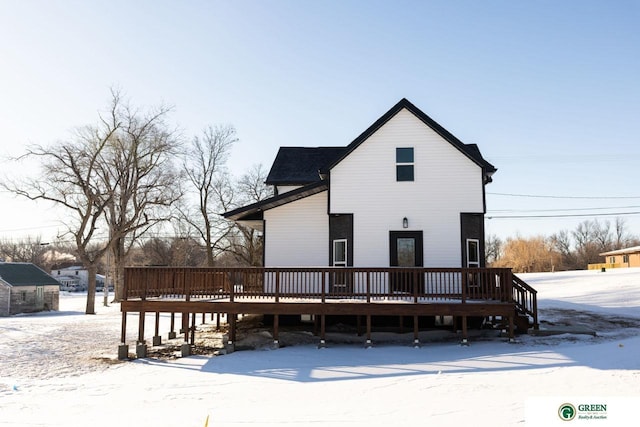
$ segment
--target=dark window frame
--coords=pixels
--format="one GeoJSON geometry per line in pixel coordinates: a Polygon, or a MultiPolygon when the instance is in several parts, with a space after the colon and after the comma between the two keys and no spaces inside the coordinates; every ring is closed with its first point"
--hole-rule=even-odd
{"type": "Polygon", "coordinates": [[[396,182],[411,182],[415,181],[415,175],[414,171],[415,167],[415,154],[414,147],[396,147],[396,182]]]}

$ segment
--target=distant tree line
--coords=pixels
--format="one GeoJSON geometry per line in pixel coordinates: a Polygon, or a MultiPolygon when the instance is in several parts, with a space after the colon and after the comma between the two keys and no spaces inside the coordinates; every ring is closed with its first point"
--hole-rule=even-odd
{"type": "Polygon", "coordinates": [[[573,231],[563,230],[550,236],[518,237],[510,237],[504,241],[493,235],[487,237],[485,244],[487,261],[488,265],[496,267],[511,267],[514,272],[540,272],[562,270],[575,270],[586,269],[588,264],[601,263],[603,259],[600,253],[632,246],[640,245],[640,238],[628,232],[624,218],[617,217],[613,223],[609,221],[587,220],[581,222],[573,231]]]}
{"type": "Polygon", "coordinates": [[[230,125],[210,125],[200,135],[185,139],[170,122],[171,108],[163,105],[145,109],[132,106],[117,90],[112,90],[110,103],[106,111],[99,114],[96,123],[77,129],[71,138],[48,145],[32,145],[17,161],[28,159],[37,161],[40,167],[40,175],[0,180],[0,188],[27,199],[48,201],[65,211],[64,231],[59,237],[59,242],[41,242],[39,238],[30,237],[18,242],[0,241],[0,260],[33,262],[48,270],[59,262],[82,264],[90,272],[86,313],[95,313],[95,277],[98,271],[108,272],[115,282],[115,300],[122,299],[124,265],[212,266],[217,265],[260,265],[262,261],[262,236],[254,230],[224,220],[219,214],[244,204],[259,201],[272,195],[265,183],[266,173],[261,165],[253,165],[240,177],[233,177],[226,164],[234,144],[238,141],[235,128],[230,125]]]}

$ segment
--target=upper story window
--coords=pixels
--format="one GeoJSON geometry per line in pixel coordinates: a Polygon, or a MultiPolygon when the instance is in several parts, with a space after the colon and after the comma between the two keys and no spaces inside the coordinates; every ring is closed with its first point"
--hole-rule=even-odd
{"type": "Polygon", "coordinates": [[[414,150],[411,146],[411,148],[396,148],[396,175],[397,181],[414,181],[414,150]]]}

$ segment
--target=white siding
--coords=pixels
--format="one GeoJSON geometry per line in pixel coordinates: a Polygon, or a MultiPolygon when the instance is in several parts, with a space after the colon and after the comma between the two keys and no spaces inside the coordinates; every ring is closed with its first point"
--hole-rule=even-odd
{"type": "Polygon", "coordinates": [[[402,230],[402,218],[408,218],[409,228],[404,230],[422,230],[424,238],[424,267],[461,267],[460,230],[460,212],[483,212],[483,188],[481,168],[408,111],[403,109],[331,170],[330,209],[331,213],[354,213],[354,266],[389,266],[389,231],[402,230]],[[395,151],[396,147],[414,147],[414,182],[396,182],[396,172],[395,151]]]}
{"type": "Polygon", "coordinates": [[[289,192],[302,187],[303,186],[276,186],[276,191],[277,189],[278,194],[283,194],[287,192],[289,192]]]}
{"type": "Polygon", "coordinates": [[[264,212],[265,226],[265,266],[278,267],[328,266],[328,237],[327,192],[326,191],[268,210],[264,212]]]}

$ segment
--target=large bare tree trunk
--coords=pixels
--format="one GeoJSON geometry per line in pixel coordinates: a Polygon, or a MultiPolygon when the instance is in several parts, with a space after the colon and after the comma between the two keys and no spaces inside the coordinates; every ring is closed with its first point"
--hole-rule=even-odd
{"type": "Polygon", "coordinates": [[[96,286],[96,279],[97,269],[95,264],[91,264],[87,266],[88,274],[88,289],[87,293],[86,314],[95,314],[95,308],[96,286]]]}

